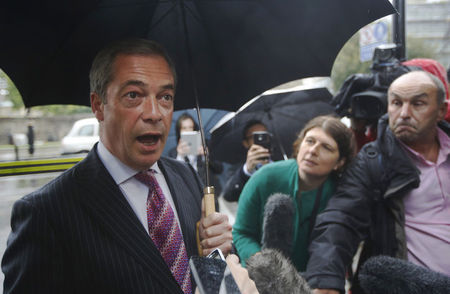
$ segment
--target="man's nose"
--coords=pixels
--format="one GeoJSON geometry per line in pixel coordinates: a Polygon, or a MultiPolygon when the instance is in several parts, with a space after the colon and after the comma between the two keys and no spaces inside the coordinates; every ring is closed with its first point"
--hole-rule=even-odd
{"type": "Polygon", "coordinates": [[[162,117],[162,116],[156,97],[151,96],[149,97],[144,98],[143,107],[143,118],[146,120],[159,121],[162,117]]]}
{"type": "Polygon", "coordinates": [[[404,103],[402,106],[401,110],[400,115],[402,118],[409,117],[410,115],[410,104],[408,103],[404,103]]]}

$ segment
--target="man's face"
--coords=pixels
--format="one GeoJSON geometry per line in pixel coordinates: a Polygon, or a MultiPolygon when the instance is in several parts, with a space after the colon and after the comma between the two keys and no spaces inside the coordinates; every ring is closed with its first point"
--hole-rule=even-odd
{"type": "Polygon", "coordinates": [[[247,130],[245,140],[242,142],[245,148],[248,149],[253,145],[253,134],[254,132],[267,131],[267,129],[264,125],[260,124],[257,124],[253,125],[247,130]]]}
{"type": "Polygon", "coordinates": [[[93,112],[100,122],[100,139],[110,152],[131,168],[138,170],[146,170],[159,159],[164,148],[171,124],[175,89],[173,75],[165,59],[159,56],[120,55],[115,58],[113,79],[108,86],[106,97],[107,103],[103,103],[96,93],[91,93],[91,103],[93,112]]]}
{"type": "Polygon", "coordinates": [[[389,124],[390,128],[396,137],[407,145],[412,145],[416,143],[420,140],[424,140],[435,133],[437,122],[444,118],[447,106],[443,103],[439,105],[436,97],[437,91],[436,87],[431,79],[424,72],[413,72],[403,75],[392,83],[388,91],[388,106],[389,124]]]}

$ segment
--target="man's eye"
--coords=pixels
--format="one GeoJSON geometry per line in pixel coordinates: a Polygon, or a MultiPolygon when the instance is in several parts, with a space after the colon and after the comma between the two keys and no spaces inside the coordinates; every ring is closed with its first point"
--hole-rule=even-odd
{"type": "Polygon", "coordinates": [[[136,92],[130,92],[125,95],[128,96],[130,98],[134,99],[138,97],[138,93],[136,92]]]}
{"type": "Polygon", "coordinates": [[[162,98],[163,99],[167,101],[169,101],[173,100],[173,96],[169,94],[165,94],[167,95],[163,95],[162,98]]]}

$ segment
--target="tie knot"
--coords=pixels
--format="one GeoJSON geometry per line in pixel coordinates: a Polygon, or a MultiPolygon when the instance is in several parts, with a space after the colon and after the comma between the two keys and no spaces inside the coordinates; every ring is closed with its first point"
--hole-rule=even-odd
{"type": "Polygon", "coordinates": [[[148,186],[152,186],[154,185],[156,180],[155,181],[154,175],[155,171],[151,169],[152,170],[142,171],[140,172],[135,175],[134,177],[141,182],[148,186]]]}

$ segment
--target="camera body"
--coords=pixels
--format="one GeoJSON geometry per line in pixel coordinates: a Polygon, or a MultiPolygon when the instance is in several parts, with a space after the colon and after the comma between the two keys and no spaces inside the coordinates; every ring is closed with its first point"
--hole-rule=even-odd
{"type": "Polygon", "coordinates": [[[381,116],[387,112],[387,90],[392,81],[401,75],[414,69],[403,65],[397,57],[398,46],[394,44],[386,44],[377,47],[374,52],[370,74],[354,74],[348,77],[339,91],[333,98],[332,105],[336,106],[336,111],[339,115],[353,118],[366,120],[370,123],[376,123],[381,116]]]}
{"type": "Polygon", "coordinates": [[[270,133],[265,131],[259,131],[253,133],[253,143],[261,146],[269,150],[271,150],[272,145],[271,142],[272,142],[270,133]]]}

